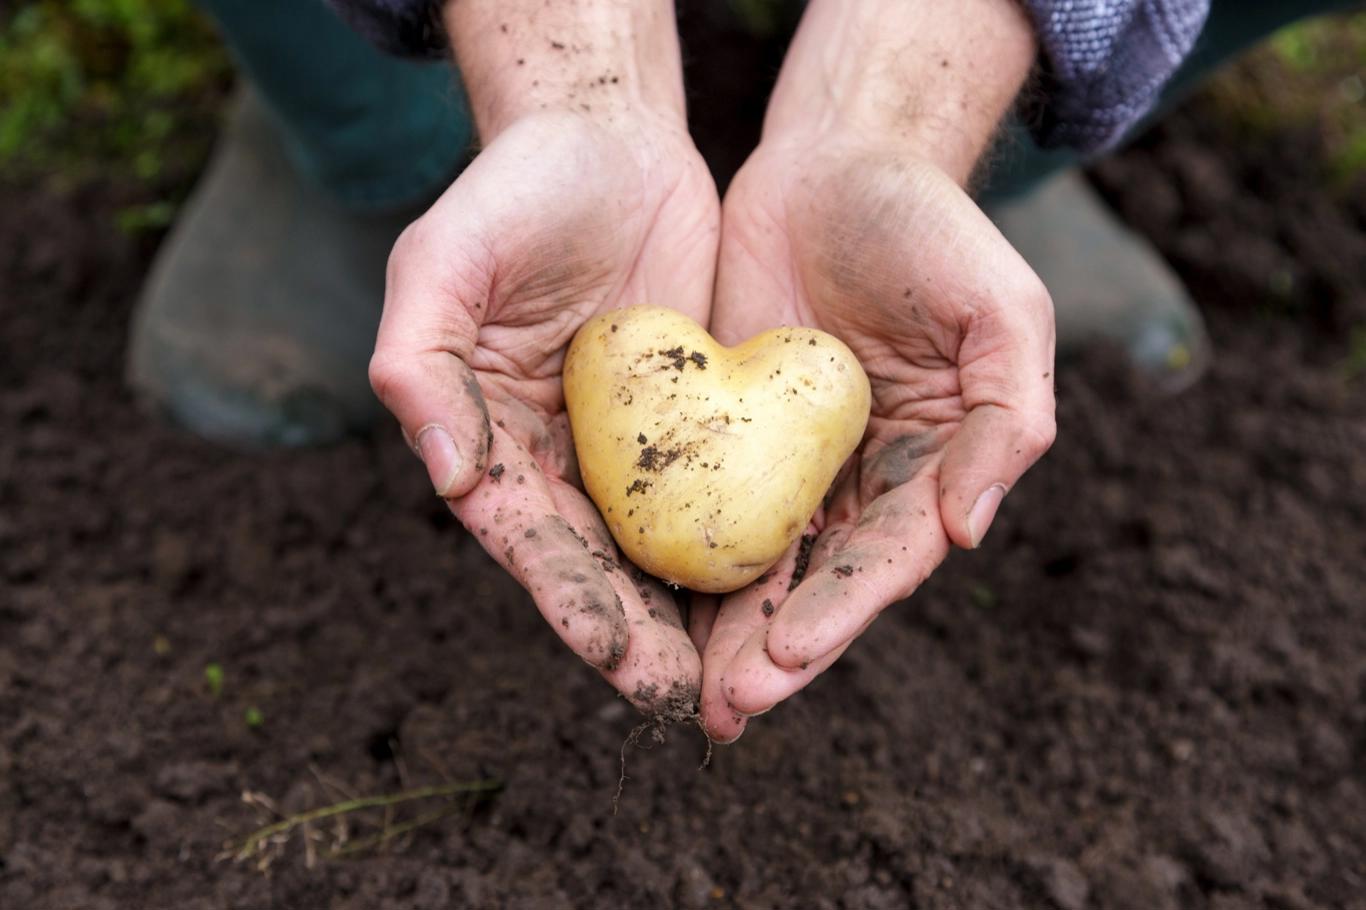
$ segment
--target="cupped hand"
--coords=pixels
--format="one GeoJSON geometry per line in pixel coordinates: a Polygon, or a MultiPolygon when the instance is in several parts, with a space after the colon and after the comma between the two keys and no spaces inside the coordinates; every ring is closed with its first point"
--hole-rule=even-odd
{"type": "Polygon", "coordinates": [[[499,133],[432,208],[402,234],[391,255],[383,317],[370,370],[372,385],[425,465],[435,488],[475,539],[528,590],[545,618],[567,645],[643,711],[654,714],[691,710],[700,678],[699,658],[666,591],[624,563],[605,526],[581,490],[562,396],[561,373],[566,347],[581,323],[603,310],[648,303],[673,307],[702,323],[708,318],[715,268],[719,210],[714,184],[686,134],[672,123],[652,122],[645,113],[597,119],[558,112],[530,115],[499,133]]]}
{"type": "Polygon", "coordinates": [[[974,549],[983,537],[1002,499],[1054,439],[1052,303],[1042,284],[955,181],[928,162],[895,149],[837,141],[763,144],[737,176],[726,196],[712,330],[727,345],[777,325],[812,325],[844,340],[860,360],[872,381],[873,405],[866,436],[811,523],[808,564],[801,579],[796,545],[768,575],[722,600],[717,614],[697,610],[692,633],[703,649],[702,719],[711,737],[724,742],[740,735],[748,717],[768,710],[826,670],[889,604],[909,596],[945,557],[951,544],[974,549]]]}

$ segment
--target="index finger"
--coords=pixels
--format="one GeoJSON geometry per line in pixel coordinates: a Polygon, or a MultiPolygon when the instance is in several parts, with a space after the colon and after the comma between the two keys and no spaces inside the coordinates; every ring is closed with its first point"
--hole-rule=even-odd
{"type": "Polygon", "coordinates": [[[880,496],[866,509],[844,543],[791,593],[772,623],[753,632],[724,671],[721,688],[729,705],[742,714],[759,714],[803,688],[830,664],[891,604],[911,594],[946,557],[950,544],[938,511],[938,471],[928,471],[880,496]]]}
{"type": "Polygon", "coordinates": [[[541,613],[570,648],[585,661],[606,672],[617,669],[628,648],[629,630],[623,604],[603,569],[556,506],[550,484],[558,482],[546,475],[526,448],[501,427],[495,427],[489,457],[490,467],[474,489],[459,499],[449,501],[450,508],[486,551],[530,593],[541,613]]]}

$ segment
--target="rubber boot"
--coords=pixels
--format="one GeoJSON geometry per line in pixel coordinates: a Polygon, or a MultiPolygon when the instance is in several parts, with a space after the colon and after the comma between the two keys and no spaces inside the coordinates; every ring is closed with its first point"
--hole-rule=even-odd
{"type": "Polygon", "coordinates": [[[1158,391],[1175,392],[1187,387],[1201,375],[1210,361],[1210,347],[1202,316],[1175,275],[1148,242],[1121,224],[1076,169],[1053,176],[1027,194],[987,206],[987,212],[1004,235],[1037,273],[1051,293],[1056,313],[1059,361],[1067,361],[1100,340],[1118,345],[1127,355],[1133,367],[1150,379],[1158,391]]]}
{"type": "Polygon", "coordinates": [[[243,448],[327,444],[372,426],[383,411],[368,386],[367,367],[382,307],[386,259],[396,237],[418,210],[383,216],[360,216],[341,208],[317,188],[305,183],[287,160],[275,126],[255,96],[248,92],[237,98],[210,165],[159,252],[133,316],[128,365],[130,382],[142,398],[185,428],[211,440],[243,448]]]}

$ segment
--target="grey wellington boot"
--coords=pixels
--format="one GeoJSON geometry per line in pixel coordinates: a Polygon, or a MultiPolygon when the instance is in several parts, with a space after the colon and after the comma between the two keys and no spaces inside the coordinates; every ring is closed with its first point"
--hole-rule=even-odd
{"type": "Polygon", "coordinates": [[[371,425],[382,412],[368,385],[367,367],[381,311],[387,255],[399,232],[416,213],[378,217],[360,216],[342,209],[302,179],[290,165],[267,112],[249,92],[237,100],[212,161],[158,255],[133,316],[128,363],[129,380],[140,395],[187,429],[218,442],[247,448],[325,444],[371,425]]]}
{"type": "Polygon", "coordinates": [[[1053,299],[1056,312],[1059,360],[1066,360],[1100,339],[1121,345],[1134,365],[1162,391],[1176,392],[1190,385],[1204,372],[1211,355],[1203,318],[1180,282],[1148,242],[1122,225],[1077,171],[1070,171],[1051,178],[1027,195],[987,206],[991,219],[1042,279],[1053,299]]]}

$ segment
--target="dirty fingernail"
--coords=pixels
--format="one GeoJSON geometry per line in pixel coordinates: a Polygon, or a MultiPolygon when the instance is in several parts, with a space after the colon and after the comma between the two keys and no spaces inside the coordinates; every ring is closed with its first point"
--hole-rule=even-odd
{"type": "Polygon", "coordinates": [[[972,549],[978,547],[989,528],[1006,493],[1004,485],[998,483],[991,486],[977,498],[968,515],[968,527],[972,549]]]}
{"type": "Polygon", "coordinates": [[[444,428],[438,425],[428,425],[419,432],[416,445],[417,451],[428,470],[429,477],[438,496],[446,496],[463,464],[463,460],[452,438],[444,428]]]}

